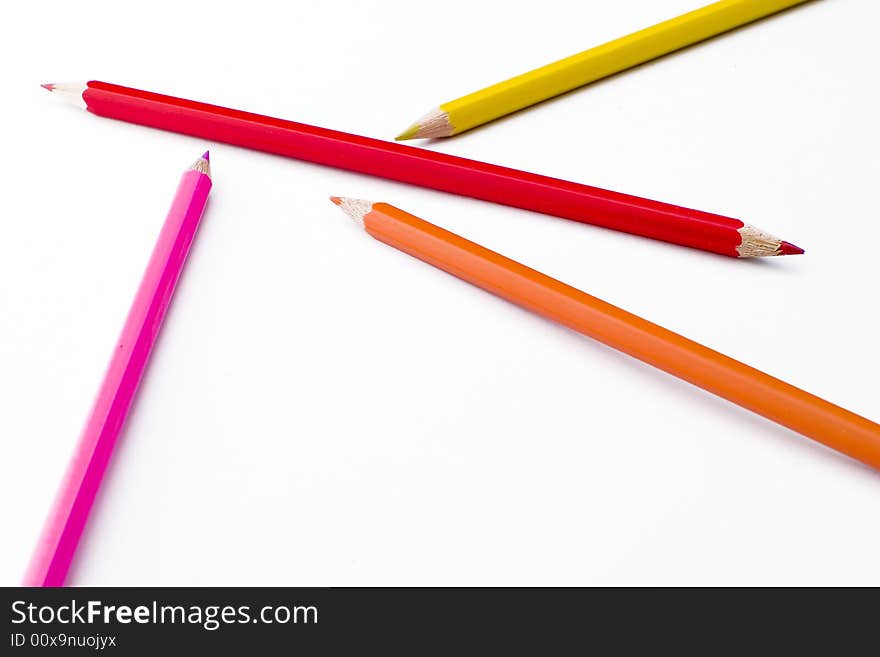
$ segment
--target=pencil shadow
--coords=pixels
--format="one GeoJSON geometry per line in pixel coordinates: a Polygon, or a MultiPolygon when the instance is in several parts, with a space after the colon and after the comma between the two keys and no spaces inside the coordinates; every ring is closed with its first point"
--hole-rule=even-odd
{"type": "MultiPolygon", "coordinates": [[[[92,551],[93,529],[96,519],[104,515],[108,498],[121,482],[117,483],[121,476],[118,463],[130,460],[127,454],[131,449],[128,442],[127,435],[141,413],[149,411],[141,407],[139,400],[146,388],[151,385],[150,381],[156,376],[162,377],[161,373],[155,374],[153,365],[162,351],[169,325],[173,323],[175,315],[187,309],[177,309],[172,296],[172,300],[168,307],[157,335],[148,361],[119,434],[98,492],[94,500],[74,557],[69,568],[66,586],[77,586],[79,565],[89,559],[85,555],[92,551]]],[[[186,279],[189,266],[199,248],[198,234],[205,232],[205,225],[212,202],[209,195],[196,235],[191,244],[186,260],[175,286],[174,295],[178,294],[186,279]]]]}
{"type": "Polygon", "coordinates": [[[783,445],[788,450],[795,450],[803,454],[812,454],[811,458],[833,459],[839,468],[855,473],[860,472],[880,482],[880,473],[868,466],[784,427],[664,372],[603,345],[592,343],[591,362],[600,359],[613,360],[616,367],[624,367],[645,379],[644,386],[672,388],[686,403],[711,407],[713,411],[726,426],[734,426],[741,429],[744,436],[759,436],[783,445]]]}
{"type": "MultiPolygon", "coordinates": [[[[753,267],[771,269],[780,273],[788,273],[792,271],[790,268],[786,268],[782,260],[793,256],[777,256],[773,257],[756,257],[740,258],[736,259],[740,266],[753,267]]],[[[718,256],[723,258],[726,256],[718,256]]]]}
{"type": "MultiPolygon", "coordinates": [[[[805,11],[807,7],[823,0],[809,0],[805,3],[787,8],[775,14],[754,21],[659,57],[621,71],[534,104],[470,129],[451,138],[456,139],[465,134],[477,134],[490,128],[493,124],[506,122],[514,119],[519,115],[537,110],[547,103],[583,93],[587,93],[591,88],[611,84],[620,76],[634,73],[640,70],[662,65],[664,60],[675,58],[704,47],[708,47],[711,42],[728,34],[732,34],[756,28],[757,24],[781,19],[784,15],[800,11],[805,11]]],[[[420,141],[424,145],[435,145],[449,140],[450,138],[431,138],[420,141]]]]}
{"type": "MultiPolygon", "coordinates": [[[[869,466],[853,459],[785,427],[661,370],[550,320],[530,313],[534,320],[556,331],[563,331],[572,336],[573,349],[579,348],[583,350],[584,358],[591,372],[598,361],[609,368],[623,368],[637,376],[641,394],[650,395],[652,389],[665,389],[672,390],[687,403],[711,408],[725,426],[735,426],[741,429],[744,436],[759,436],[783,445],[785,449],[798,451],[803,454],[812,454],[811,458],[833,459],[837,467],[853,473],[852,476],[866,476],[880,482],[880,472],[869,466]]],[[[498,302],[522,309],[517,305],[495,296],[498,302]]]]}

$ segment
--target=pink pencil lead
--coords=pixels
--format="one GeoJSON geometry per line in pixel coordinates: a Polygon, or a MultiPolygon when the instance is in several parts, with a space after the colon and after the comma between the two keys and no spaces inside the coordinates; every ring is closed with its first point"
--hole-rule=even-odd
{"type": "Polygon", "coordinates": [[[205,161],[210,161],[209,152],[210,151],[204,151],[206,152],[202,155],[202,159],[207,160],[205,161]]]}

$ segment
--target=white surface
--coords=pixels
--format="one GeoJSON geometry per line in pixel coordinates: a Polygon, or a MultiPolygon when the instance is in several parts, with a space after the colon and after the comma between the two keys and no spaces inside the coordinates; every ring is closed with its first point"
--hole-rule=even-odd
{"type": "Polygon", "coordinates": [[[118,3],[18,3],[3,10],[0,49],[4,69],[0,307],[0,584],[18,583],[92,400],[182,169],[209,146],[216,183],[204,222],[78,555],[70,583],[84,585],[880,584],[880,475],[702,391],[520,310],[369,238],[326,199],[330,193],[390,202],[870,418],[880,419],[878,258],[863,247],[880,242],[876,196],[880,148],[876,29],[880,2],[821,0],[430,148],[741,217],[807,249],[807,255],[760,262],[737,261],[570,222],[99,118],[59,102],[37,86],[44,81],[100,79],[388,139],[435,104],[703,4],[702,0],[454,2],[438,12],[407,2],[153,2],[147,10],[118,3]]]}

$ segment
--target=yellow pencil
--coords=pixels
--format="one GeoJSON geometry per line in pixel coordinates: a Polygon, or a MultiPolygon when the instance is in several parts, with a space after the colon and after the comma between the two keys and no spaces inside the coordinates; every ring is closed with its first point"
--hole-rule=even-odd
{"type": "Polygon", "coordinates": [[[712,4],[518,76],[439,106],[414,123],[395,139],[431,138],[452,136],[571,90],[617,73],[799,4],[809,0],[722,0],[712,4]]]}

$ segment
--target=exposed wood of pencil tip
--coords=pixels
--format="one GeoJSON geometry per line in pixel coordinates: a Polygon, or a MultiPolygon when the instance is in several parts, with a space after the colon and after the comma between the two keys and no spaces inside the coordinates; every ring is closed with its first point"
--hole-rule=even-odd
{"type": "Polygon", "coordinates": [[[204,174],[209,178],[211,178],[211,172],[209,151],[206,151],[201,157],[196,160],[190,168],[190,170],[197,171],[204,174]]]}
{"type": "Polygon", "coordinates": [[[364,218],[372,209],[374,203],[366,200],[341,197],[331,196],[330,200],[339,207],[351,218],[357,223],[363,227],[364,225],[364,218]]]}
{"type": "Polygon", "coordinates": [[[394,139],[398,141],[421,138],[434,138],[447,137],[454,134],[454,128],[451,123],[448,113],[436,107],[419,119],[403,132],[394,139]]]}

